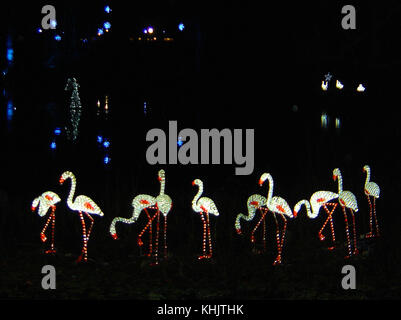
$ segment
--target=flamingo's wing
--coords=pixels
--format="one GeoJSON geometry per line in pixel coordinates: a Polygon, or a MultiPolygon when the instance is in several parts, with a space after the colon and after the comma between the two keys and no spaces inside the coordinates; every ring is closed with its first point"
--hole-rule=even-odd
{"type": "Polygon", "coordinates": [[[74,204],[76,205],[77,210],[78,210],[91,214],[96,214],[102,216],[103,216],[103,213],[99,207],[93,200],[86,196],[82,195],[75,198],[74,204]]]}
{"type": "Polygon", "coordinates": [[[218,210],[213,200],[207,197],[203,197],[198,200],[198,205],[205,208],[208,213],[211,214],[218,216],[219,214],[218,210]]]}

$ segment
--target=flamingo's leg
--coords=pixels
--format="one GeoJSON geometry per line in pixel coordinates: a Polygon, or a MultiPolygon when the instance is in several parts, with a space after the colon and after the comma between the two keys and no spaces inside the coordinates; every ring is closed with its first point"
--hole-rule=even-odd
{"type": "Polygon", "coordinates": [[[83,246],[81,254],[76,261],[76,262],[80,262],[82,259],[83,258],[86,263],[87,259],[87,242],[86,231],[86,227],[83,215],[81,211],[79,211],[79,214],[81,222],[82,227],[83,239],[83,246]]]}
{"type": "Polygon", "coordinates": [[[152,223],[157,214],[157,212],[152,216],[154,217],[150,217],[150,216],[146,209],[145,213],[146,211],[149,220],[147,224],[144,228],[140,233],[138,236],[137,242],[139,246],[142,246],[143,244],[143,242],[141,238],[142,236],[152,223]]]}
{"type": "Polygon", "coordinates": [[[202,259],[206,258],[206,224],[205,220],[203,216],[203,211],[200,212],[200,213],[203,225],[203,240],[202,245],[203,255],[199,256],[198,259],[202,259]]]}
{"type": "Polygon", "coordinates": [[[263,221],[266,213],[263,209],[261,212],[261,217],[255,226],[251,234],[251,242],[254,243],[255,243],[255,239],[254,234],[262,221],[262,219],[263,221]]]}
{"type": "Polygon", "coordinates": [[[277,247],[278,255],[273,264],[274,265],[278,264],[279,263],[280,251],[281,251],[280,246],[281,245],[280,234],[279,225],[276,216],[276,215],[273,211],[273,216],[275,220],[276,224],[276,237],[277,247]]]}
{"type": "Polygon", "coordinates": [[[158,260],[158,256],[159,238],[159,234],[160,216],[160,212],[158,208],[157,210],[157,227],[156,232],[155,249],[155,263],[156,265],[160,262],[158,260]]]}
{"type": "Polygon", "coordinates": [[[151,222],[149,226],[149,251],[148,256],[150,257],[152,254],[152,221],[148,212],[145,207],[144,210],[146,213],[148,217],[148,218],[150,221],[151,222]]]}
{"type": "Polygon", "coordinates": [[[357,246],[356,237],[356,231],[355,216],[352,209],[350,209],[351,215],[352,215],[353,225],[353,235],[354,249],[353,254],[356,255],[359,253],[357,246]]]}
{"type": "Polygon", "coordinates": [[[376,236],[379,237],[380,237],[379,227],[378,220],[376,214],[376,203],[375,199],[377,198],[373,197],[373,210],[374,216],[376,227],[376,236]]]}
{"type": "Polygon", "coordinates": [[[84,212],[86,216],[90,219],[91,223],[91,224],[87,232],[87,241],[89,241],[90,236],[91,232],[94,222],[94,220],[90,214],[86,212],[84,212]]]}
{"type": "Polygon", "coordinates": [[[164,258],[167,259],[167,215],[165,215],[164,218],[164,258]]]}
{"type": "Polygon", "coordinates": [[[52,213],[54,212],[51,212],[45,224],[45,225],[40,234],[40,237],[42,242],[46,242],[47,241],[47,237],[45,235],[45,231],[47,230],[50,220],[52,220],[52,213]]]}
{"type": "Polygon", "coordinates": [[[55,229],[55,210],[56,208],[53,204],[52,209],[52,211],[50,215],[52,223],[51,236],[51,244],[50,249],[45,251],[46,254],[51,253],[55,253],[56,251],[54,247],[54,243],[55,229]]]}
{"type": "Polygon", "coordinates": [[[342,206],[343,211],[344,215],[344,218],[346,230],[347,241],[348,251],[348,256],[344,257],[346,258],[349,258],[351,255],[351,248],[349,232],[348,222],[347,215],[345,208],[345,206],[342,206]]]}
{"type": "MultiPolygon", "coordinates": [[[[263,251],[266,252],[266,218],[264,217],[263,222],[263,251]]],[[[264,211],[264,215],[265,217],[266,216],[266,212],[267,211],[263,210],[264,211]]]]}
{"type": "Polygon", "coordinates": [[[209,254],[205,257],[210,258],[212,257],[212,243],[211,239],[210,224],[209,214],[206,210],[206,217],[207,229],[207,233],[209,249],[209,254]]]}
{"type": "Polygon", "coordinates": [[[328,248],[329,250],[333,250],[335,248],[334,244],[335,242],[335,238],[334,225],[333,214],[338,204],[336,203],[326,203],[323,207],[327,213],[328,214],[328,218],[330,221],[331,232],[333,245],[328,248]],[[330,212],[327,208],[327,206],[331,206],[333,207],[330,212]]]}
{"type": "Polygon", "coordinates": [[[278,255],[275,261],[274,260],[274,265],[281,264],[282,252],[285,236],[286,231],[287,221],[283,214],[280,214],[280,215],[283,219],[284,223],[282,232],[281,237],[281,239],[278,251],[278,255]]]}
{"type": "Polygon", "coordinates": [[[323,225],[319,231],[318,234],[319,238],[321,241],[325,240],[325,236],[322,233],[327,224],[330,219],[330,213],[326,206],[328,204],[324,204],[323,207],[327,213],[328,216],[323,225]]]}
{"type": "Polygon", "coordinates": [[[372,218],[372,204],[370,200],[370,196],[367,194],[366,194],[369,205],[369,219],[370,231],[367,235],[366,233],[366,238],[370,238],[373,237],[373,228],[372,221],[373,223],[372,218]]]}

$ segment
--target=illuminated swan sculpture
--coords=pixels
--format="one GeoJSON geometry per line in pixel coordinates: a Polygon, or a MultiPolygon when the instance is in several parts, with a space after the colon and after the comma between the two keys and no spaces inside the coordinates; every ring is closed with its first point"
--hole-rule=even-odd
{"type": "Polygon", "coordinates": [[[103,216],[104,214],[98,206],[93,200],[88,197],[84,195],[77,196],[73,202],[73,200],[76,188],[76,179],[74,173],[67,171],[62,174],[59,181],[61,185],[68,179],[71,179],[71,188],[67,200],[67,204],[69,208],[73,211],[78,211],[80,218],[82,227],[83,237],[83,246],[81,254],[75,262],[79,262],[83,259],[87,263],[87,244],[89,240],[91,231],[95,220],[91,216],[92,214],[96,215],[103,216]],[[90,219],[91,223],[89,228],[87,228],[84,218],[83,213],[90,219]]]}
{"type": "Polygon", "coordinates": [[[52,209],[48,219],[45,225],[40,234],[41,241],[46,243],[47,237],[45,236],[45,232],[49,225],[50,221],[52,222],[51,237],[51,242],[50,249],[45,251],[45,253],[55,253],[56,251],[54,245],[55,221],[55,216],[56,204],[61,201],[60,197],[55,193],[51,191],[47,191],[38,197],[33,200],[31,207],[32,211],[35,211],[38,207],[38,215],[41,217],[45,216],[50,208],[52,209]]]}
{"type": "MultiPolygon", "coordinates": [[[[330,221],[333,245],[335,242],[335,237],[333,217],[332,216],[338,204],[337,203],[330,202],[338,198],[338,194],[328,191],[318,191],[313,193],[309,201],[305,200],[302,200],[297,203],[294,208],[294,215],[296,216],[303,205],[305,205],[308,217],[314,220],[318,215],[321,207],[323,207],[326,212],[328,216],[322,227],[318,233],[319,239],[322,241],[326,239],[322,232],[326,226],[328,221],[330,221]],[[333,207],[331,211],[327,208],[329,206],[333,207]]],[[[331,250],[334,249],[334,245],[328,248],[331,250]]]]}
{"type": "Polygon", "coordinates": [[[214,202],[209,198],[205,197],[201,197],[203,190],[203,182],[199,179],[195,179],[192,183],[193,186],[197,185],[199,190],[192,201],[192,208],[195,212],[200,213],[201,218],[203,223],[203,255],[199,256],[198,259],[208,259],[212,257],[212,245],[210,229],[209,214],[212,214],[216,216],[220,216],[218,210],[214,202]],[[209,252],[210,253],[206,254],[206,241],[208,241],[209,252]],[[206,217],[206,221],[203,215],[204,213],[206,217]]]}
{"type": "Polygon", "coordinates": [[[266,236],[265,232],[266,232],[265,216],[268,211],[266,205],[266,198],[263,196],[258,194],[254,194],[249,197],[247,201],[248,215],[245,215],[241,213],[237,215],[235,222],[235,229],[238,234],[242,234],[240,220],[243,219],[246,221],[252,221],[254,217],[257,210],[261,211],[262,215],[260,219],[254,228],[251,234],[251,242],[255,242],[254,234],[262,221],[263,221],[263,240],[264,250],[266,246],[265,243],[266,236]]]}
{"type": "Polygon", "coordinates": [[[142,211],[146,212],[148,219],[148,223],[140,233],[137,241],[139,246],[143,246],[143,242],[141,238],[145,231],[149,228],[149,234],[150,238],[149,243],[149,251],[148,256],[152,256],[152,225],[153,221],[157,216],[157,225],[155,263],[158,264],[158,245],[159,227],[160,211],[164,217],[164,254],[167,259],[167,217],[172,207],[172,201],[170,197],[164,193],[165,191],[165,170],[160,170],[158,174],[158,179],[160,182],[160,193],[156,198],[149,195],[141,194],[135,197],[132,202],[132,206],[134,209],[132,217],[128,219],[120,217],[113,218],[109,231],[113,238],[118,239],[115,226],[117,222],[129,224],[135,223],[142,211]],[[151,217],[147,211],[147,209],[156,209],[156,213],[151,217]]]}
{"type": "Polygon", "coordinates": [[[273,187],[274,185],[272,176],[268,173],[263,173],[259,180],[259,184],[261,187],[266,180],[270,181],[269,182],[269,189],[267,199],[266,201],[267,209],[272,212],[277,226],[276,237],[278,252],[277,257],[274,262],[273,265],[281,264],[282,254],[282,250],[284,242],[287,222],[286,216],[290,218],[294,218],[297,217],[293,213],[288,204],[283,198],[276,196],[273,197],[273,187]],[[276,216],[277,213],[283,219],[284,223],[283,229],[281,235],[278,222],[276,216]]]}
{"type": "Polygon", "coordinates": [[[338,179],[338,199],[341,206],[343,210],[345,222],[347,239],[348,252],[348,256],[345,257],[348,258],[353,254],[355,255],[359,253],[358,252],[356,241],[356,231],[354,211],[357,212],[358,208],[357,201],[355,196],[352,192],[348,191],[343,191],[342,181],[342,177],[340,169],[336,168],[333,171],[333,179],[334,181],[338,179]],[[348,208],[351,214],[353,222],[353,234],[354,250],[355,251],[351,252],[351,245],[349,233],[348,221],[347,217],[346,208],[348,208]]]}
{"type": "Polygon", "coordinates": [[[369,205],[369,209],[370,209],[369,213],[370,231],[366,236],[368,238],[377,236],[378,238],[380,235],[378,222],[376,214],[376,199],[378,199],[380,195],[380,189],[378,185],[374,182],[370,181],[370,167],[367,165],[365,165],[362,170],[366,172],[366,178],[364,188],[364,192],[367,197],[369,205]],[[375,221],[376,231],[376,235],[373,234],[373,230],[372,211],[373,211],[373,214],[375,221]],[[373,210],[372,209],[372,204],[370,198],[371,196],[373,199],[373,210]]]}

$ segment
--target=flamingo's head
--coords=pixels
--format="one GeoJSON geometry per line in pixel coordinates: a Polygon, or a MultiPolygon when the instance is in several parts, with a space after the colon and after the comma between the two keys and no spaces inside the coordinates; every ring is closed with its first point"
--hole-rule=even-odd
{"type": "Polygon", "coordinates": [[[270,177],[271,179],[271,175],[268,173],[263,173],[260,178],[259,181],[259,185],[262,186],[265,181],[266,180],[270,177]]]}
{"type": "Polygon", "coordinates": [[[31,210],[34,211],[35,211],[39,203],[39,198],[35,198],[32,203],[31,206],[31,210]]]}
{"type": "Polygon", "coordinates": [[[363,168],[364,173],[365,172],[370,170],[370,169],[369,165],[365,165],[363,168]]]}
{"type": "Polygon", "coordinates": [[[238,235],[242,235],[243,234],[241,228],[236,228],[236,232],[238,235]]]}
{"type": "Polygon", "coordinates": [[[293,212],[293,217],[296,218],[298,213],[295,209],[293,212]]]}
{"type": "Polygon", "coordinates": [[[337,177],[341,175],[341,173],[339,169],[337,168],[336,167],[333,171],[333,180],[336,181],[337,177]]]}
{"type": "Polygon", "coordinates": [[[65,171],[61,176],[58,183],[63,184],[67,178],[72,178],[70,179],[75,180],[75,177],[73,173],[69,171],[65,171]]]}
{"type": "Polygon", "coordinates": [[[198,185],[202,183],[200,179],[195,179],[192,183],[193,186],[198,185]]]}
{"type": "Polygon", "coordinates": [[[118,239],[118,237],[116,233],[114,233],[112,234],[111,235],[114,240],[116,240],[118,239]]]}
{"type": "Polygon", "coordinates": [[[159,169],[158,176],[158,181],[166,180],[165,179],[165,172],[162,168],[160,171],[159,169]]]}

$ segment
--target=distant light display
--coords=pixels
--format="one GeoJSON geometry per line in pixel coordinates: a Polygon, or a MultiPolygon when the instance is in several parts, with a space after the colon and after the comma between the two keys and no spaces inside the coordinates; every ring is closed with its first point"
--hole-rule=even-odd
{"type": "Polygon", "coordinates": [[[41,195],[33,200],[31,206],[31,210],[34,211],[38,208],[38,213],[41,217],[45,216],[50,208],[52,209],[48,219],[45,225],[40,234],[41,241],[46,243],[47,239],[45,234],[50,222],[52,223],[51,236],[51,240],[50,249],[45,251],[45,253],[54,253],[56,252],[54,244],[55,228],[55,216],[56,204],[61,201],[60,197],[52,191],[46,191],[41,195]]]}
{"type": "Polygon", "coordinates": [[[378,185],[374,182],[370,181],[370,178],[371,170],[369,165],[365,165],[363,168],[363,171],[366,172],[366,178],[364,186],[364,192],[367,197],[367,198],[369,205],[369,216],[370,232],[365,236],[368,238],[375,237],[379,237],[380,236],[379,227],[378,221],[376,213],[376,199],[378,199],[380,195],[380,189],[378,185]],[[373,218],[374,216],[376,230],[376,234],[374,234],[373,229],[373,218]],[[373,199],[373,208],[370,198],[372,197],[373,199]]]}
{"type": "Polygon", "coordinates": [[[111,6],[106,5],[104,8],[104,10],[106,13],[110,13],[112,11],[110,7],[111,6]]]}
{"type": "Polygon", "coordinates": [[[65,90],[72,90],[70,101],[70,124],[66,128],[67,138],[71,141],[75,142],[77,139],[79,131],[78,129],[81,116],[81,111],[82,107],[81,104],[78,90],[79,86],[76,79],[74,78],[71,79],[69,78],[66,85],[65,90]]]}
{"type": "Polygon", "coordinates": [[[100,36],[104,34],[104,30],[102,28],[98,28],[97,33],[98,36],[100,36]]]}
{"type": "Polygon", "coordinates": [[[103,26],[105,30],[107,30],[111,28],[111,23],[109,22],[104,22],[103,26]]]}
{"type": "Polygon", "coordinates": [[[8,62],[12,62],[14,58],[14,50],[13,48],[9,48],[7,49],[7,53],[6,57],[8,61],[8,62]]]}
{"type": "Polygon", "coordinates": [[[321,87],[323,91],[327,91],[328,87],[328,82],[322,81],[321,87]]]}
{"type": "Polygon", "coordinates": [[[97,136],[97,141],[98,143],[102,143],[103,139],[103,137],[101,136],[97,136]]]}
{"type": "Polygon", "coordinates": [[[185,28],[184,24],[182,23],[181,22],[178,26],[178,29],[181,31],[183,31],[185,28]]]}
{"type": "Polygon", "coordinates": [[[282,252],[287,224],[287,219],[284,217],[294,218],[296,217],[287,202],[283,198],[276,196],[273,197],[273,190],[274,184],[272,176],[268,173],[263,173],[259,180],[259,184],[261,187],[266,180],[270,181],[269,182],[269,189],[267,198],[266,203],[268,210],[272,212],[276,223],[276,238],[278,255],[273,264],[274,265],[278,265],[282,263],[282,252]],[[284,224],[281,233],[279,226],[276,216],[277,213],[282,219],[284,224]]]}
{"type": "Polygon", "coordinates": [[[356,240],[357,239],[356,234],[356,229],[354,211],[357,212],[358,208],[357,201],[355,196],[352,192],[348,191],[343,191],[342,181],[342,177],[341,172],[339,168],[335,168],[333,171],[333,180],[338,179],[338,197],[339,203],[343,210],[344,217],[346,230],[347,239],[348,255],[346,258],[349,258],[352,254],[356,255],[359,253],[358,250],[356,240]],[[348,220],[346,210],[348,208],[351,214],[353,222],[353,237],[354,251],[351,250],[351,244],[349,232],[348,220]]]}
{"type": "Polygon", "coordinates": [[[209,198],[200,196],[203,194],[203,182],[199,179],[195,179],[191,185],[198,186],[198,191],[193,200],[192,201],[192,208],[195,212],[200,213],[201,218],[203,225],[203,240],[202,244],[203,254],[197,258],[200,259],[208,259],[212,258],[212,242],[210,228],[209,214],[212,214],[216,216],[220,216],[218,210],[214,202],[209,198]],[[208,254],[206,247],[206,242],[208,242],[208,254]],[[207,218],[205,220],[204,214],[207,218]]]}
{"type": "Polygon", "coordinates": [[[76,179],[74,174],[69,171],[65,171],[61,176],[59,181],[62,185],[67,179],[71,179],[71,188],[67,200],[67,204],[69,208],[73,211],[78,211],[82,227],[83,239],[83,246],[81,254],[78,258],[77,262],[83,261],[86,262],[88,257],[87,248],[87,244],[89,240],[91,231],[95,220],[91,216],[91,214],[102,216],[104,216],[104,214],[99,207],[93,200],[86,196],[82,195],[76,197],[74,201],[73,200],[76,188],[76,179]],[[88,229],[84,219],[83,213],[88,217],[91,223],[88,229]]]}
{"type": "Polygon", "coordinates": [[[361,84],[359,84],[357,88],[357,91],[360,92],[364,92],[366,90],[364,86],[361,84]]]}
{"type": "Polygon", "coordinates": [[[183,141],[181,136],[178,137],[177,145],[180,147],[184,144],[184,141],[183,141]]]}
{"type": "Polygon", "coordinates": [[[153,34],[154,30],[154,28],[150,26],[149,26],[147,30],[147,31],[149,34],[153,34]]]}
{"type": "Polygon", "coordinates": [[[111,160],[109,156],[105,156],[103,161],[104,163],[105,164],[109,164],[111,160]]]}
{"type": "Polygon", "coordinates": [[[55,128],[54,133],[55,135],[59,136],[61,133],[61,129],[59,128],[55,128]]]}
{"type": "Polygon", "coordinates": [[[50,148],[54,150],[55,148],[56,150],[56,142],[54,141],[52,142],[51,143],[50,148]]]}
{"type": "Polygon", "coordinates": [[[57,41],[61,41],[61,36],[59,35],[55,35],[54,39],[57,41]]]}
{"type": "Polygon", "coordinates": [[[109,148],[110,146],[110,142],[107,140],[106,139],[103,143],[104,148],[109,148]]]}
{"type": "Polygon", "coordinates": [[[42,33],[44,31],[40,28],[38,28],[37,31],[37,33],[42,33]]]}
{"type": "Polygon", "coordinates": [[[336,80],[336,88],[340,90],[342,90],[344,86],[342,84],[339,80],[336,80]]]}

